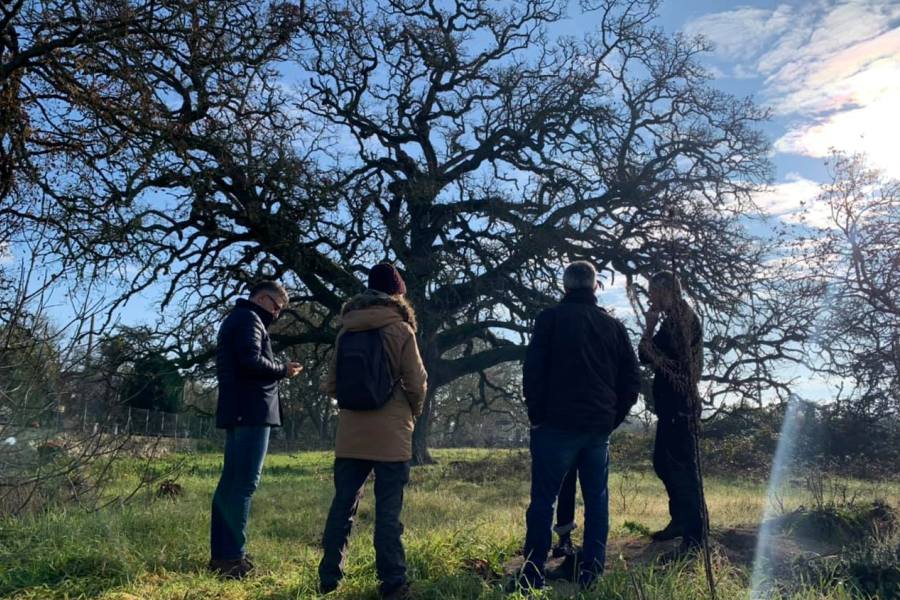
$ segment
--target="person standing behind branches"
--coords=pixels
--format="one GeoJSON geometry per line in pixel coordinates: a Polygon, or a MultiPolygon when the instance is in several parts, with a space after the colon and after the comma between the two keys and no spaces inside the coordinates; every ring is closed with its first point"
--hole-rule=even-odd
{"type": "Polygon", "coordinates": [[[680,555],[699,548],[703,538],[703,514],[701,484],[697,463],[694,424],[699,418],[700,404],[696,396],[696,388],[702,367],[702,326],[698,316],[684,299],[680,281],[672,272],[662,271],[651,276],[649,284],[649,310],[645,316],[645,330],[639,345],[639,357],[642,363],[652,365],[654,372],[652,392],[654,409],[658,419],[653,455],[654,470],[664,485],[669,499],[670,522],[665,528],[652,534],[654,541],[664,541],[682,537],[682,543],[675,555],[680,555]]]}
{"type": "Polygon", "coordinates": [[[558,305],[544,310],[537,318],[523,368],[524,395],[532,428],[530,446],[532,461],[531,500],[526,515],[525,565],[511,587],[528,590],[544,587],[544,566],[550,546],[554,504],[567,473],[577,466],[585,508],[583,559],[577,582],[586,589],[603,573],[609,525],[608,494],[609,435],[625,418],[636,401],[640,385],[637,358],[624,325],[598,306],[595,293],[598,288],[595,269],[590,263],[579,261],[569,265],[564,272],[565,297],[558,305]]]}
{"type": "Polygon", "coordinates": [[[383,263],[371,268],[366,292],[349,299],[342,309],[341,324],[329,373],[322,385],[322,391],[337,399],[340,409],[335,451],[334,472],[335,493],[328,515],[323,536],[323,555],[319,567],[319,591],[325,594],[335,590],[343,577],[347,543],[364,485],[371,472],[375,473],[375,522],[374,543],[381,598],[399,600],[409,596],[404,550],[401,539],[403,526],[400,520],[404,488],[409,479],[415,417],[421,414],[426,396],[427,376],[417,345],[415,312],[405,299],[405,283],[393,264],[383,263]]]}
{"type": "Polygon", "coordinates": [[[211,552],[209,570],[227,579],[242,579],[254,568],[245,551],[247,525],[252,496],[258,485],[268,445],[271,428],[281,426],[281,408],[278,390],[278,380],[294,377],[302,371],[302,366],[297,362],[280,363],[275,361],[267,329],[289,303],[288,293],[278,282],[263,281],[252,287],[248,299],[239,299],[220,327],[218,334],[216,359],[218,386],[216,426],[227,430],[222,473],[213,497],[210,534],[211,552]]]}

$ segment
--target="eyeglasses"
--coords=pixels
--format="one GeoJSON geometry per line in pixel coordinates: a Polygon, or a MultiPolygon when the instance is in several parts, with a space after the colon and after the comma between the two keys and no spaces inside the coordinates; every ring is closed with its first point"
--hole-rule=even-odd
{"type": "Polygon", "coordinates": [[[268,294],[264,295],[271,303],[274,308],[273,314],[277,315],[283,310],[284,306],[279,303],[275,298],[268,294]]]}

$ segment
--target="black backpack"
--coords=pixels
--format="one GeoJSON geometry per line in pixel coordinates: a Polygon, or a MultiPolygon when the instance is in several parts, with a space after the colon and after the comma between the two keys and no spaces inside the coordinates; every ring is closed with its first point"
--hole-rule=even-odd
{"type": "Polygon", "coordinates": [[[374,410],[384,406],[390,398],[394,390],[395,382],[392,377],[387,353],[384,346],[380,329],[363,331],[345,332],[341,337],[338,346],[336,362],[337,398],[339,408],[358,411],[374,410]]]}

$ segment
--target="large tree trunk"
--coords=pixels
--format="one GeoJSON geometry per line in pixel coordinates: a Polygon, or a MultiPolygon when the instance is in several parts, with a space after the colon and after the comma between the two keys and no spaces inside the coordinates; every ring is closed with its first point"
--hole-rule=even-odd
{"type": "Polygon", "coordinates": [[[412,466],[435,464],[436,462],[431,455],[428,448],[428,436],[429,436],[434,399],[436,395],[436,389],[430,386],[427,393],[425,404],[422,413],[417,420],[413,436],[412,451],[413,455],[412,462],[412,466]]]}

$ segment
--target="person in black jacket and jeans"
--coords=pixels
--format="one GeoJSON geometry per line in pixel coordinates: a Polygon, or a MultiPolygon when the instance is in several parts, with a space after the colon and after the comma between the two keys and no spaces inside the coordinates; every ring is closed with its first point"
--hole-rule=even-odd
{"type": "Polygon", "coordinates": [[[654,372],[652,391],[654,411],[658,417],[653,455],[654,470],[663,483],[669,498],[670,522],[665,528],[651,535],[656,542],[682,537],[682,545],[675,555],[686,553],[701,545],[703,523],[700,481],[695,448],[696,442],[691,420],[699,419],[700,403],[692,399],[702,366],[702,326],[699,318],[683,298],[681,282],[671,271],[661,271],[652,276],[649,283],[650,309],[645,317],[645,331],[639,346],[640,362],[652,365],[654,372]]]}
{"type": "Polygon", "coordinates": [[[251,288],[249,299],[240,299],[221,325],[218,333],[216,362],[218,383],[216,426],[227,430],[222,474],[213,497],[211,524],[211,558],[208,569],[226,578],[241,579],[254,569],[245,552],[246,530],[252,495],[258,486],[263,462],[268,446],[270,427],[281,426],[281,408],[278,395],[278,380],[299,374],[303,367],[296,362],[281,363],[275,361],[267,329],[289,302],[287,292],[278,282],[264,281],[251,288]]]}
{"type": "Polygon", "coordinates": [[[582,566],[578,579],[583,588],[589,587],[603,571],[608,531],[608,487],[609,435],[625,418],[636,401],[640,386],[637,358],[624,325],[598,306],[595,294],[598,287],[595,268],[585,261],[569,264],[564,273],[565,298],[558,304],[539,313],[527,352],[523,373],[524,395],[532,428],[530,446],[532,461],[531,499],[526,515],[525,563],[516,583],[521,588],[541,588],[544,584],[544,566],[551,542],[553,507],[565,475],[577,466],[585,507],[585,522],[582,566]]]}

